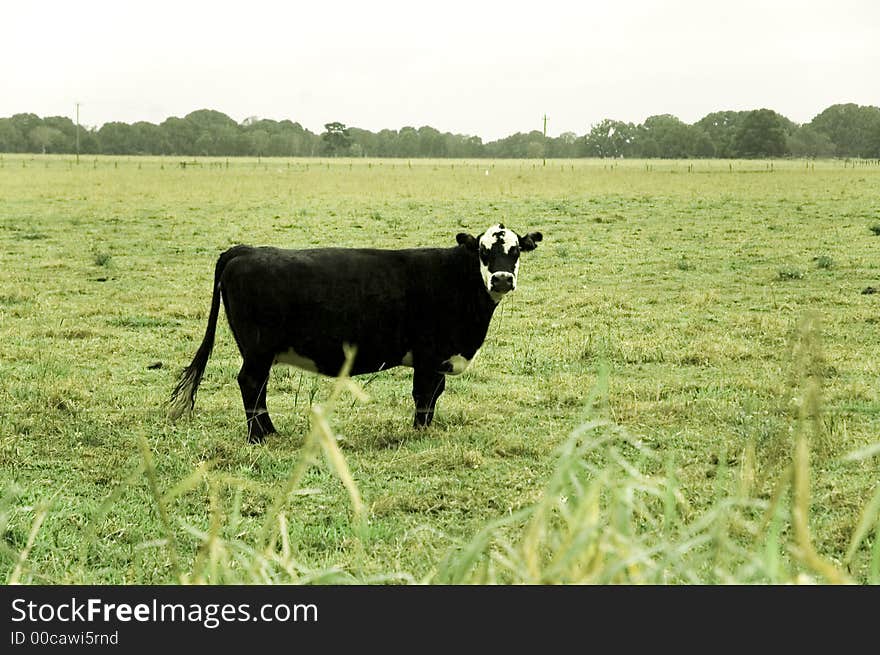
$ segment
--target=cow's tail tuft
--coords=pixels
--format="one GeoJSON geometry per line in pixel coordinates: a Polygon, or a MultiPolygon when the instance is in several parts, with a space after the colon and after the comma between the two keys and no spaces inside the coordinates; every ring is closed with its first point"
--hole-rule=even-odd
{"type": "Polygon", "coordinates": [[[220,280],[223,271],[228,263],[238,253],[234,248],[221,254],[216,263],[212,298],[208,321],[204,337],[190,365],[183,370],[171,395],[168,413],[169,418],[173,421],[192,411],[195,401],[195,397],[214,344],[214,339],[221,297],[220,280]]]}

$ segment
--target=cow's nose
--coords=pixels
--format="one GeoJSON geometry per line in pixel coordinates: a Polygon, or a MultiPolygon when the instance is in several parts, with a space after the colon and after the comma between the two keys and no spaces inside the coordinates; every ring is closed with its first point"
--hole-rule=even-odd
{"type": "Polygon", "coordinates": [[[514,276],[510,273],[502,272],[498,272],[493,274],[491,279],[492,291],[501,292],[508,292],[514,288],[514,276]]]}

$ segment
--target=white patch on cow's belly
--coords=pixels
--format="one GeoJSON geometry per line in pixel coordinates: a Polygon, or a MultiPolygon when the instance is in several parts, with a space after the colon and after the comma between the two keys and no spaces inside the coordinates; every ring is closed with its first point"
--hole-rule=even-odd
{"type": "Polygon", "coordinates": [[[401,365],[409,367],[413,367],[413,355],[412,351],[407,351],[404,355],[401,360],[401,365]]]}
{"type": "Polygon", "coordinates": [[[280,363],[289,365],[311,372],[318,373],[318,368],[314,361],[306,357],[300,355],[292,348],[280,353],[275,356],[274,363],[280,363]]]}
{"type": "Polygon", "coordinates": [[[479,348],[474,354],[474,356],[470,359],[465,358],[463,355],[459,354],[454,355],[443,363],[450,365],[452,371],[446,371],[445,374],[450,375],[459,375],[463,373],[476,358],[479,353],[479,348]]]}

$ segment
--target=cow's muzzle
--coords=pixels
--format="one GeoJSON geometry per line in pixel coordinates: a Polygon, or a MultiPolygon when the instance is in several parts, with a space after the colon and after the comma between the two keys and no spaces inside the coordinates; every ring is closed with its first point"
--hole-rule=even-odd
{"type": "Polygon", "coordinates": [[[492,292],[501,293],[506,293],[515,289],[515,278],[513,274],[505,272],[494,272],[490,278],[491,290],[492,292]]]}

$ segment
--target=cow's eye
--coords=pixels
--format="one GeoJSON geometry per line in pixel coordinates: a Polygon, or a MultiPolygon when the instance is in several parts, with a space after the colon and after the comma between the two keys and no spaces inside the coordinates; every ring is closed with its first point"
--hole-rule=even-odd
{"type": "Polygon", "coordinates": [[[519,254],[521,249],[517,246],[512,246],[510,250],[510,254],[515,256],[519,254]]]}

